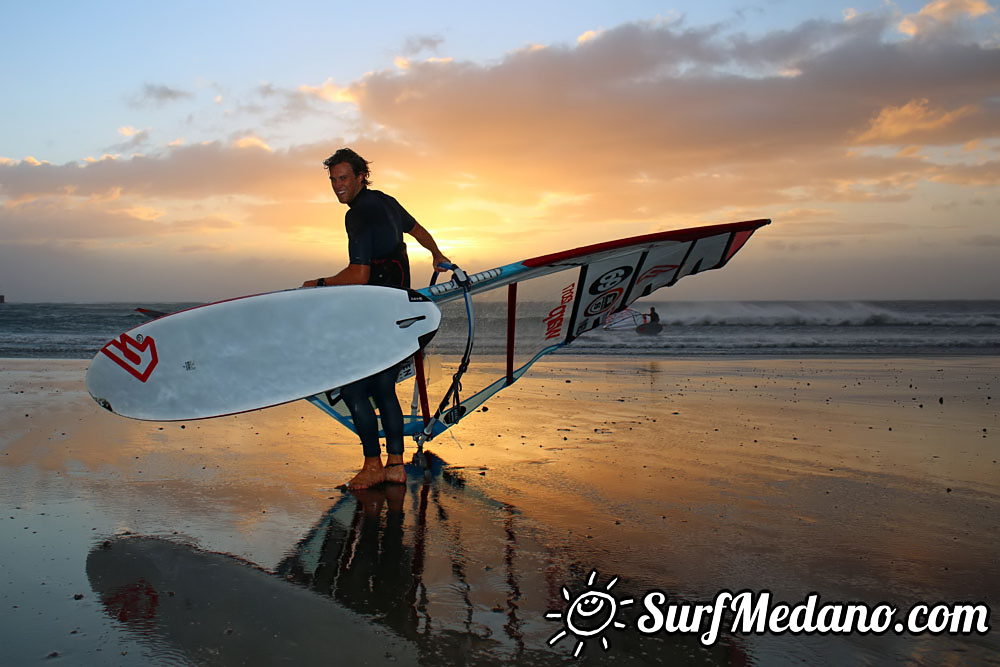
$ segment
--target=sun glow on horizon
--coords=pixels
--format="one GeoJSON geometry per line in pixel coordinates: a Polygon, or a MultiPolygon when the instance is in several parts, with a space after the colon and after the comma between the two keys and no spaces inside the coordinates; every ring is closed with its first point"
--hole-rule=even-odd
{"type": "MultiPolygon", "coordinates": [[[[396,197],[464,269],[481,270],[551,252],[659,231],[766,217],[775,220],[724,274],[694,283],[727,298],[988,297],[1000,277],[996,220],[1000,208],[995,74],[1000,15],[987,0],[928,0],[898,4],[859,0],[846,9],[819,3],[780,3],[767,13],[746,12],[738,3],[688,3],[663,14],[627,3],[582,4],[570,16],[543,4],[516,5],[498,16],[471,8],[443,16],[436,7],[396,8],[405,20],[372,34],[339,33],[338,51],[315,47],[345,20],[367,21],[370,8],[311,6],[311,21],[246,49],[245,33],[209,11],[204,24],[212,35],[193,57],[164,36],[192,29],[179,17],[161,15],[162,31],[121,30],[123,44],[95,45],[72,35],[97,34],[103,24],[144,26],[153,10],[141,7],[127,17],[69,5],[54,19],[28,2],[18,10],[26,19],[49,22],[65,36],[42,49],[29,48],[28,32],[8,31],[9,47],[20,59],[5,92],[20,104],[8,107],[0,160],[0,281],[19,296],[92,294],[89,275],[128,275],[103,284],[178,291],[178,299],[245,287],[232,273],[259,286],[287,284],[346,262],[345,209],[332,194],[321,161],[345,145],[372,161],[373,187],[396,197]],[[54,64],[75,61],[88,64],[69,73],[54,64]],[[516,20],[519,8],[531,8],[533,21],[516,20]],[[108,57],[130,43],[130,58],[108,57]],[[952,266],[945,274],[916,267],[952,266]],[[63,99],[87,99],[87,105],[66,105],[63,99]]],[[[266,34],[274,20],[250,9],[240,20],[266,34]]],[[[424,250],[411,242],[413,262],[426,262],[424,250]]]]}

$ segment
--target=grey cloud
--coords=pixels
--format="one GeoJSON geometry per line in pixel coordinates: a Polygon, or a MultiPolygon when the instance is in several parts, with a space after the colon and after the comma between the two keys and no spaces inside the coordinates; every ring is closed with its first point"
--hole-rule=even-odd
{"type": "Polygon", "coordinates": [[[403,54],[409,56],[414,56],[424,52],[437,53],[440,46],[444,43],[444,39],[438,36],[424,35],[422,36],[412,36],[407,38],[403,46],[403,54]]]}
{"type": "Polygon", "coordinates": [[[878,40],[889,27],[888,17],[871,15],[859,18],[849,22],[834,22],[819,20],[807,21],[793,29],[773,31],[760,37],[752,38],[744,34],[737,34],[725,39],[728,43],[726,50],[733,62],[748,66],[769,67],[795,67],[829,51],[847,48],[856,43],[869,43],[878,40]]]}
{"type": "Polygon", "coordinates": [[[143,87],[141,91],[135,99],[134,103],[139,106],[160,106],[179,101],[190,99],[194,97],[192,93],[160,84],[150,84],[146,83],[143,87]]]}
{"type": "Polygon", "coordinates": [[[137,150],[148,143],[150,136],[150,130],[141,130],[130,136],[126,141],[111,145],[104,149],[104,153],[123,153],[137,150]]]}

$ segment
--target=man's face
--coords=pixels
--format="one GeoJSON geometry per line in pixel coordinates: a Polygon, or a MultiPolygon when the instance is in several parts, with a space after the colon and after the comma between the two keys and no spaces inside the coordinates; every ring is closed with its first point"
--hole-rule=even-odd
{"type": "Polygon", "coordinates": [[[348,204],[354,199],[364,186],[364,179],[362,175],[355,175],[350,165],[344,161],[331,166],[329,169],[331,184],[334,191],[341,203],[348,204]]]}

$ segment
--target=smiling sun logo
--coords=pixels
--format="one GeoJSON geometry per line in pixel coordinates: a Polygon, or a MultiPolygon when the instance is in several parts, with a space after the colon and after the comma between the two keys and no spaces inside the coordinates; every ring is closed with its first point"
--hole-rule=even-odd
{"type": "Polygon", "coordinates": [[[632,599],[618,601],[609,592],[618,581],[617,577],[611,579],[603,589],[595,589],[594,585],[598,574],[597,571],[592,571],[587,581],[587,588],[574,598],[565,586],[561,588],[562,596],[568,604],[565,613],[561,611],[549,611],[544,618],[562,620],[565,626],[547,641],[551,647],[568,635],[573,635],[577,641],[573,654],[574,658],[579,657],[588,638],[599,638],[605,652],[609,647],[608,639],[602,633],[611,626],[617,629],[624,629],[626,625],[614,619],[619,607],[624,607],[634,603],[632,599]]]}

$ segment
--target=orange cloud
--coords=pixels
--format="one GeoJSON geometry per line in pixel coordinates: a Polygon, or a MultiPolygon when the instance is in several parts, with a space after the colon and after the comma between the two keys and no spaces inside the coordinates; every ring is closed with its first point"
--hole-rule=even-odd
{"type": "Polygon", "coordinates": [[[912,36],[916,36],[942,24],[949,24],[963,18],[972,18],[985,15],[996,10],[984,0],[934,0],[926,5],[916,14],[908,15],[902,19],[898,27],[899,32],[912,36]]]}
{"type": "Polygon", "coordinates": [[[902,106],[892,106],[883,108],[871,122],[869,129],[858,137],[858,143],[898,143],[901,139],[916,134],[928,134],[953,126],[957,121],[976,112],[977,108],[971,105],[950,111],[942,109],[934,109],[929,106],[929,99],[913,100],[902,106]]]}
{"type": "Polygon", "coordinates": [[[348,89],[337,85],[330,79],[329,79],[319,86],[312,86],[304,85],[299,87],[298,90],[306,95],[320,99],[329,102],[338,102],[351,103],[355,101],[353,96],[348,89]]]}
{"type": "Polygon", "coordinates": [[[261,138],[254,136],[246,136],[234,142],[234,146],[237,148],[258,148],[269,152],[273,152],[273,149],[261,138]]]}

